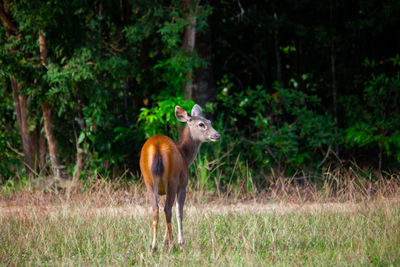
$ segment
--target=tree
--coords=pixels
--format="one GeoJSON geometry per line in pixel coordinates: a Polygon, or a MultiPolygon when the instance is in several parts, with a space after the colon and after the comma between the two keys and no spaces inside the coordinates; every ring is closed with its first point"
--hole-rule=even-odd
{"type": "MultiPolygon", "coordinates": [[[[12,70],[8,72],[8,73],[13,95],[15,111],[22,140],[25,162],[26,170],[30,178],[33,178],[35,173],[35,159],[38,154],[38,147],[34,147],[34,134],[29,131],[28,118],[29,120],[28,109],[28,95],[21,92],[22,84],[16,77],[16,73],[12,70]]],[[[19,32],[17,23],[13,20],[10,8],[11,2],[0,1],[0,18],[6,30],[8,43],[9,47],[8,51],[10,60],[14,61],[18,57],[16,54],[21,54],[17,47],[12,43],[16,42],[24,42],[24,36],[19,32]]]]}
{"type": "Polygon", "coordinates": [[[195,68],[194,73],[192,91],[192,99],[201,106],[205,106],[207,103],[216,101],[217,90],[217,86],[214,78],[213,57],[212,37],[210,24],[203,32],[196,32],[196,50],[199,57],[202,61],[205,61],[205,64],[200,65],[199,67],[195,68]]]}
{"type": "MultiPolygon", "coordinates": [[[[184,52],[190,55],[194,52],[196,39],[196,32],[197,16],[200,0],[193,1],[191,0],[183,0],[183,8],[186,15],[187,21],[184,30],[184,34],[182,44],[182,48],[184,52]]],[[[187,81],[184,86],[184,94],[187,100],[192,99],[192,83],[193,85],[192,76],[192,67],[187,71],[186,76],[187,81]]]]}
{"type": "MultiPolygon", "coordinates": [[[[57,171],[60,167],[60,160],[58,150],[58,146],[53,127],[50,104],[45,100],[41,105],[43,112],[44,124],[44,128],[46,135],[49,153],[51,163],[53,172],[53,174],[57,175],[57,171]]],[[[47,47],[46,38],[43,32],[43,30],[39,30],[39,37],[40,57],[40,61],[42,66],[46,68],[47,51],[47,47]]]]}

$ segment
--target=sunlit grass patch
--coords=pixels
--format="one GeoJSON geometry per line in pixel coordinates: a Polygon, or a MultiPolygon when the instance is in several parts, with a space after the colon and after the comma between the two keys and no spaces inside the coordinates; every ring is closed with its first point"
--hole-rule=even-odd
{"type": "Polygon", "coordinates": [[[400,201],[382,201],[370,203],[345,203],[332,205],[320,204],[289,205],[285,208],[285,203],[277,204],[250,204],[224,206],[214,204],[204,205],[189,205],[185,208],[184,229],[186,247],[183,251],[162,249],[162,235],[165,227],[162,219],[160,225],[159,250],[153,254],[150,249],[151,241],[151,218],[149,210],[138,205],[128,205],[121,207],[112,207],[96,208],[87,206],[62,205],[50,208],[33,208],[26,207],[24,212],[2,212],[0,222],[0,261],[6,265],[83,265],[87,266],[100,265],[197,265],[242,265],[249,266],[272,265],[376,265],[400,265],[400,201]]]}

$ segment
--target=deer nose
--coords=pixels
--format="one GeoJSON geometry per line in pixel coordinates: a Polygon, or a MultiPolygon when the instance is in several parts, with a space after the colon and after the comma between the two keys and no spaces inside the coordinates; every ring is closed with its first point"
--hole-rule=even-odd
{"type": "Polygon", "coordinates": [[[215,133],[217,134],[214,134],[213,138],[216,140],[218,140],[222,137],[221,136],[219,133],[215,133]]]}

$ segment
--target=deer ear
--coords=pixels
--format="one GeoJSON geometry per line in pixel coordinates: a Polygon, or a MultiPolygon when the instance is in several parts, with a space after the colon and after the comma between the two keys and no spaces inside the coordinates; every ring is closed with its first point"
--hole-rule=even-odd
{"type": "Polygon", "coordinates": [[[202,110],[200,106],[196,104],[195,104],[192,109],[191,114],[191,116],[202,116],[202,110]]]}
{"type": "Polygon", "coordinates": [[[175,109],[175,115],[178,120],[182,122],[186,122],[190,120],[190,117],[186,111],[187,110],[185,110],[178,106],[176,106],[175,109]]]}

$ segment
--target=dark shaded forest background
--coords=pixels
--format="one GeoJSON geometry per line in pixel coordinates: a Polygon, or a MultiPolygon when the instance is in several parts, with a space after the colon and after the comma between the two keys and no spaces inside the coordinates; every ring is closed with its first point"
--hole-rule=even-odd
{"type": "MultiPolygon", "coordinates": [[[[0,0],[0,176],[2,182],[24,177],[47,176],[59,172],[84,179],[96,173],[111,179],[129,170],[137,180],[139,152],[146,138],[156,133],[167,134],[177,141],[181,127],[173,115],[174,105],[180,105],[189,111],[194,103],[199,103],[222,136],[221,142],[212,145],[204,144],[195,164],[204,170],[218,175],[220,183],[231,183],[250,175],[257,185],[266,186],[267,177],[289,177],[304,176],[313,181],[333,168],[351,168],[368,173],[386,174],[400,171],[400,2],[371,0],[347,1],[342,0],[258,1],[206,1],[194,0],[172,1],[83,1],[25,1],[0,0]]],[[[203,171],[191,171],[198,179],[203,171]]]]}

